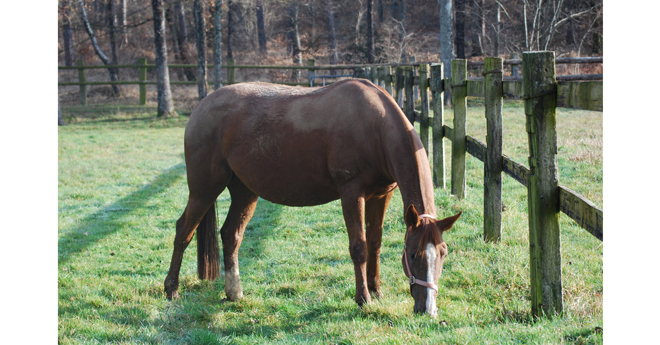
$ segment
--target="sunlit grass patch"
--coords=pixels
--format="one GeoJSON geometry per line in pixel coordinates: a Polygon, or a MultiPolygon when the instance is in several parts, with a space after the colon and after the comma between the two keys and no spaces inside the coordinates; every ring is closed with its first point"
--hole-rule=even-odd
{"type": "MultiPolygon", "coordinates": [[[[483,164],[470,156],[467,161],[467,198],[459,201],[446,190],[435,189],[435,199],[439,216],[445,217],[463,211],[460,221],[444,236],[450,250],[439,285],[438,318],[412,314],[413,303],[401,264],[404,206],[397,191],[385,217],[381,261],[382,288],[385,296],[360,309],[353,300],[355,280],[340,203],[336,201],[321,206],[305,208],[284,207],[261,200],[246,230],[239,257],[245,299],[239,302],[225,302],[223,278],[213,282],[198,280],[196,270],[196,251],[194,240],[185,252],[180,278],[180,300],[166,301],[162,286],[171,259],[175,220],[181,215],[187,199],[186,175],[183,157],[183,134],[186,118],[158,121],[153,113],[122,114],[119,120],[110,112],[91,118],[81,116],[78,122],[59,128],[58,221],[58,341],[63,344],[96,343],[151,344],[358,343],[422,344],[431,343],[533,344],[562,343],[602,343],[603,311],[602,244],[565,215],[560,216],[565,315],[551,319],[536,319],[530,315],[527,189],[509,177],[503,177],[503,197],[502,240],[498,243],[483,242],[483,164]]],[[[558,114],[560,183],[583,194],[602,207],[602,113],[559,110],[558,114]]],[[[504,104],[504,153],[525,165],[527,158],[527,138],[520,101],[504,104]]],[[[486,133],[482,107],[468,107],[468,133],[483,141],[486,133]]],[[[231,200],[226,190],[217,201],[219,222],[223,221],[231,200]]],[[[446,111],[447,124],[451,126],[452,112],[446,111]]],[[[451,142],[447,141],[447,153],[451,152],[451,142]]]]}

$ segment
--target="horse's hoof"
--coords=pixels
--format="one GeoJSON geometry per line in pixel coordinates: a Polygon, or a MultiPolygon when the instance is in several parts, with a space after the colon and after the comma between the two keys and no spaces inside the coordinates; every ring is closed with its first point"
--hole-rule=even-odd
{"type": "Polygon", "coordinates": [[[174,291],[166,291],[167,297],[167,299],[171,301],[172,300],[180,298],[177,290],[174,291]]]}
{"type": "Polygon", "coordinates": [[[356,295],[355,298],[355,300],[358,305],[358,306],[362,307],[363,305],[371,302],[371,299],[368,293],[366,296],[360,296],[356,295]]]}
{"type": "Polygon", "coordinates": [[[371,296],[378,299],[382,298],[384,295],[381,289],[379,288],[375,290],[370,290],[371,296]]]}
{"type": "Polygon", "coordinates": [[[226,301],[227,300],[233,302],[235,302],[240,300],[243,298],[243,294],[242,291],[237,293],[231,293],[233,294],[227,293],[226,301]]]}

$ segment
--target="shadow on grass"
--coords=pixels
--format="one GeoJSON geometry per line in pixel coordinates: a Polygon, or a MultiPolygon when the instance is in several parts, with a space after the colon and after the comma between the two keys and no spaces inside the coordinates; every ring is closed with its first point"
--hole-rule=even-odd
{"type": "Polygon", "coordinates": [[[124,226],[123,219],[131,213],[141,208],[145,207],[149,200],[156,197],[183,177],[186,171],[185,164],[181,163],[170,168],[165,172],[157,177],[149,184],[144,186],[138,190],[118,200],[112,204],[84,218],[81,222],[79,226],[66,232],[58,241],[58,258],[60,264],[67,262],[71,257],[82,252],[91,245],[119,230],[124,226]],[[115,212],[120,212],[119,217],[115,212]]]}

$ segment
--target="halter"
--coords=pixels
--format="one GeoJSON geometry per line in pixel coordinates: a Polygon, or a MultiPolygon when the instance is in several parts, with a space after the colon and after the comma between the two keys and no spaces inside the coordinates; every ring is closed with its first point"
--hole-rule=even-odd
{"type": "MultiPolygon", "coordinates": [[[[438,293],[438,289],[437,285],[431,282],[428,282],[415,278],[411,273],[408,262],[408,258],[406,250],[407,245],[406,244],[408,234],[407,230],[404,239],[404,245],[403,254],[406,267],[406,276],[408,277],[410,286],[415,284],[427,287],[435,291],[436,295],[438,293]]],[[[438,219],[436,217],[428,214],[423,214],[418,216],[420,218],[438,219]]]]}

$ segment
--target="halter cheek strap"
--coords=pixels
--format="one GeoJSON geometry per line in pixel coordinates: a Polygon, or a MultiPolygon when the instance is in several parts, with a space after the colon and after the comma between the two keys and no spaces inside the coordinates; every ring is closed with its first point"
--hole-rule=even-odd
{"type": "MultiPolygon", "coordinates": [[[[410,268],[409,269],[408,256],[406,250],[406,245],[405,243],[407,239],[408,232],[407,230],[404,240],[404,245],[403,254],[406,267],[406,276],[408,277],[410,286],[415,284],[427,287],[435,291],[436,295],[438,293],[438,289],[437,285],[431,282],[427,282],[416,278],[412,275],[410,268]]],[[[436,217],[429,214],[423,214],[418,217],[423,218],[438,219],[436,217]]]]}

